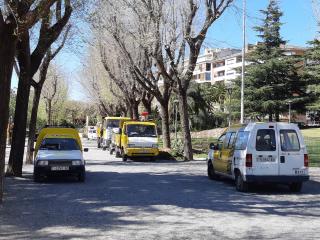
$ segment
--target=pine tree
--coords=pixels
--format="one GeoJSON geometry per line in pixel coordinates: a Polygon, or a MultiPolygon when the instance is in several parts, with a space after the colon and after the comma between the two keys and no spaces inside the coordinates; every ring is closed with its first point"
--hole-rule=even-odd
{"type": "Polygon", "coordinates": [[[306,92],[308,85],[308,80],[302,77],[303,73],[303,62],[301,58],[296,56],[286,56],[283,47],[286,43],[281,37],[280,32],[281,24],[280,19],[283,14],[280,9],[276,0],[270,0],[269,4],[266,10],[260,10],[264,17],[263,24],[255,28],[262,42],[257,45],[253,51],[248,54],[247,61],[251,63],[246,67],[245,80],[245,105],[246,115],[254,115],[259,119],[268,115],[270,121],[280,121],[280,114],[288,111],[288,101],[292,102],[292,107],[298,111],[303,111],[305,105],[310,99],[306,92]]]}
{"type": "Polygon", "coordinates": [[[315,40],[309,42],[310,47],[307,51],[305,57],[306,66],[305,70],[305,74],[306,78],[310,79],[312,84],[309,87],[309,92],[313,94],[314,95],[314,99],[315,101],[308,104],[307,108],[310,112],[309,111],[309,115],[312,121],[319,121],[320,119],[320,86],[316,83],[319,83],[320,77],[320,40],[318,39],[313,39],[315,40]]]}

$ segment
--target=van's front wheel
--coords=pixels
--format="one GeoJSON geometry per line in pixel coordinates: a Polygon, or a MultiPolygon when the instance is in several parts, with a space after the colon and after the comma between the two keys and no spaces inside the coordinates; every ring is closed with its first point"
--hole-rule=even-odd
{"type": "Polygon", "coordinates": [[[289,186],[290,191],[293,192],[300,192],[302,188],[302,182],[298,182],[294,183],[291,183],[289,186]]]}
{"type": "Polygon", "coordinates": [[[218,180],[219,178],[219,177],[215,172],[214,168],[210,160],[207,165],[207,173],[210,180],[218,180]]]}
{"type": "Polygon", "coordinates": [[[236,190],[242,192],[247,192],[249,189],[249,184],[243,180],[242,174],[239,172],[237,172],[235,180],[236,184],[236,190]]]}

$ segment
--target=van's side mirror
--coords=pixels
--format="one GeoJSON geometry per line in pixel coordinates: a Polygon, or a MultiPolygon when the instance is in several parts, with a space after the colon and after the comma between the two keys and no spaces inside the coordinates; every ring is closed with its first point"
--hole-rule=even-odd
{"type": "Polygon", "coordinates": [[[88,152],[90,150],[87,148],[82,149],[85,151],[83,152],[88,152]]]}
{"type": "Polygon", "coordinates": [[[214,143],[210,143],[209,145],[209,149],[214,150],[215,150],[216,147],[214,143]]]}

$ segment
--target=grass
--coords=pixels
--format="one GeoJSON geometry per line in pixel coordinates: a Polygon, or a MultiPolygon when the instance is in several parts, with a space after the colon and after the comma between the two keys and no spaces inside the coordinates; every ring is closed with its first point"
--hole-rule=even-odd
{"type": "MultiPolygon", "coordinates": [[[[307,147],[308,154],[309,156],[310,166],[315,167],[320,167],[320,128],[309,128],[311,129],[306,129],[302,130],[302,135],[303,133],[305,143],[307,147]]],[[[217,138],[193,138],[192,140],[192,144],[194,151],[194,157],[197,158],[206,158],[209,147],[209,143],[216,142],[217,138]]],[[[162,146],[162,139],[160,139],[160,141],[159,145],[162,146]]]]}

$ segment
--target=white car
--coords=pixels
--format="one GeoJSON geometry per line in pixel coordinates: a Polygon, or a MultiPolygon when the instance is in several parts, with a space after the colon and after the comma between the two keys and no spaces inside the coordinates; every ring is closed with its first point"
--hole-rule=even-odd
{"type": "Polygon", "coordinates": [[[222,175],[234,179],[236,183],[236,189],[240,191],[247,191],[250,183],[277,183],[288,184],[291,191],[296,192],[301,191],[302,183],[309,180],[309,176],[308,169],[309,163],[307,151],[301,132],[296,124],[280,123],[272,123],[250,123],[247,125],[231,127],[226,130],[220,137],[216,146],[211,145],[212,150],[208,153],[208,175],[210,179],[215,179],[222,175]]]}
{"type": "MultiPolygon", "coordinates": [[[[88,151],[87,147],[82,150],[82,148],[79,136],[75,129],[57,129],[65,133],[46,134],[46,132],[39,135],[36,147],[36,151],[34,163],[34,181],[37,182],[41,181],[45,177],[54,175],[55,176],[61,175],[68,176],[73,176],[77,177],[79,181],[84,182],[86,174],[85,173],[85,163],[83,155],[83,151],[87,152],[88,151]]],[[[53,128],[41,130],[44,131],[48,130],[54,132],[53,128]]]]}

